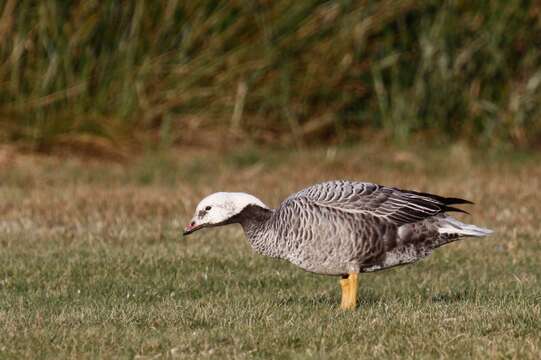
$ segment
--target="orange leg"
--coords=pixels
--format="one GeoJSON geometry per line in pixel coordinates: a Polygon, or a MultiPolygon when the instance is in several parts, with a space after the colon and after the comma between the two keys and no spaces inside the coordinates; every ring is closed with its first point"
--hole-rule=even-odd
{"type": "Polygon", "coordinates": [[[351,273],[346,276],[348,277],[343,277],[340,281],[341,289],[342,291],[341,308],[345,310],[354,310],[357,306],[358,281],[358,273],[351,273]]]}

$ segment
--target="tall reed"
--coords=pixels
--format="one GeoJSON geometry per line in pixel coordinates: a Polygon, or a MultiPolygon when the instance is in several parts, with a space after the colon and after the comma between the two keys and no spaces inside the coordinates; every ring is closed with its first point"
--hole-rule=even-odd
{"type": "Polygon", "coordinates": [[[397,140],[408,140],[413,134],[424,133],[448,139],[466,138],[474,142],[531,146],[541,142],[541,6],[535,1],[411,1],[407,0],[359,1],[278,0],[272,1],[116,1],[0,0],[0,124],[4,140],[26,140],[38,145],[51,143],[70,136],[91,136],[116,140],[137,138],[136,133],[158,133],[170,143],[185,140],[186,129],[197,127],[238,130],[254,138],[297,141],[325,141],[339,136],[359,137],[362,129],[380,129],[397,140]]]}

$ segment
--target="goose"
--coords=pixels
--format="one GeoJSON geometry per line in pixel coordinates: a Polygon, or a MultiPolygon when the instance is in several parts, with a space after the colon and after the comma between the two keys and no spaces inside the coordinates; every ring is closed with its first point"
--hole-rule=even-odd
{"type": "Polygon", "coordinates": [[[384,186],[372,183],[343,180],[335,180],[312,185],[289,196],[275,209],[270,208],[255,196],[240,192],[216,192],[202,199],[197,206],[193,217],[182,233],[187,235],[203,228],[240,223],[251,246],[257,253],[275,258],[284,259],[309,272],[341,277],[341,309],[353,309],[357,308],[358,277],[360,273],[379,271],[401,265],[410,264],[428,256],[434,249],[465,237],[482,237],[491,234],[492,230],[464,223],[448,215],[447,212],[468,212],[450,205],[473,204],[467,200],[384,186]]]}

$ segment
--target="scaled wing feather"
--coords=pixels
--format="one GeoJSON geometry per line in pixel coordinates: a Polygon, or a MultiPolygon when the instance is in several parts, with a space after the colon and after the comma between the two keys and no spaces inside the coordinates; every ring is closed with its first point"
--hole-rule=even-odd
{"type": "Polygon", "coordinates": [[[287,199],[304,198],[319,206],[333,208],[344,212],[369,214],[373,216],[384,218],[399,225],[415,222],[448,211],[465,211],[449,206],[450,204],[471,203],[466,200],[455,198],[447,198],[430,194],[404,190],[364,182],[342,181],[333,181],[314,185],[292,195],[287,199]]]}

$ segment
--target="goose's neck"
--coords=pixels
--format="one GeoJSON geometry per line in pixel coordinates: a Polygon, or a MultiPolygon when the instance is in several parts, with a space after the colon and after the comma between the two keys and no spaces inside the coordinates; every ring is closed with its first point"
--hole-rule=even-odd
{"type": "Polygon", "coordinates": [[[275,210],[255,205],[247,205],[238,216],[237,220],[242,226],[249,242],[255,251],[263,255],[274,257],[281,257],[281,251],[275,231],[272,225],[272,217],[275,210]]]}

